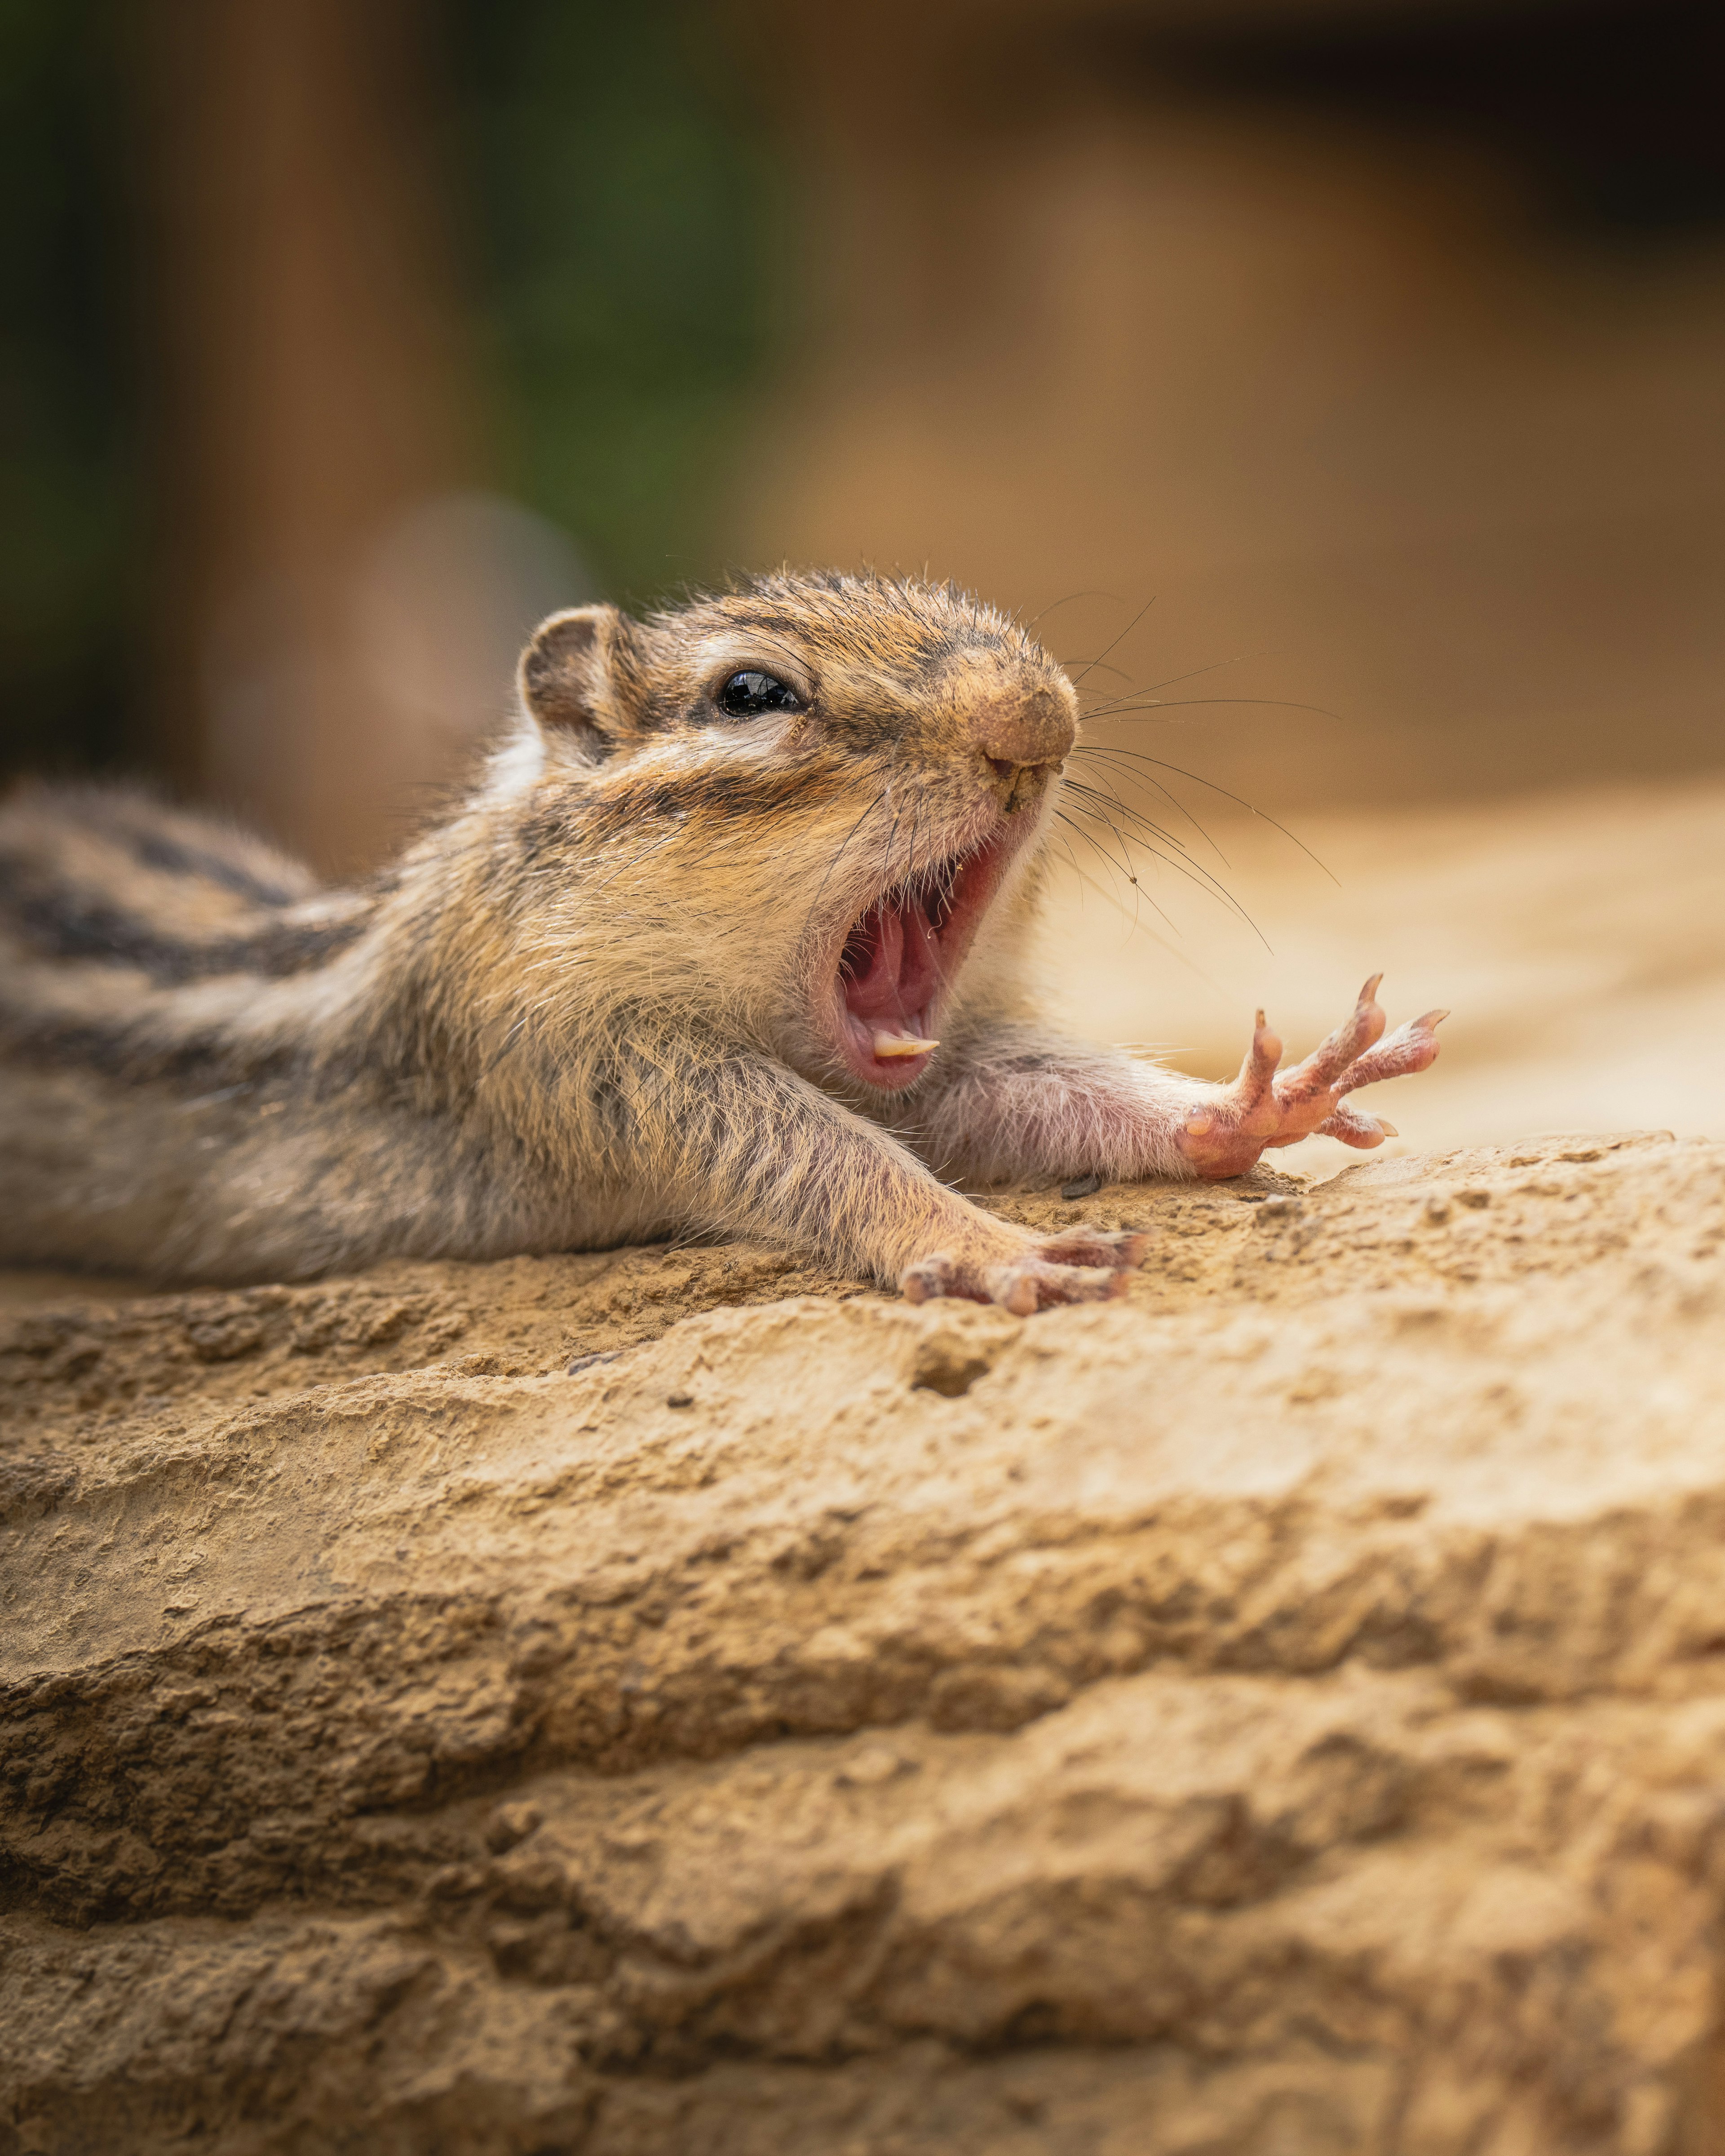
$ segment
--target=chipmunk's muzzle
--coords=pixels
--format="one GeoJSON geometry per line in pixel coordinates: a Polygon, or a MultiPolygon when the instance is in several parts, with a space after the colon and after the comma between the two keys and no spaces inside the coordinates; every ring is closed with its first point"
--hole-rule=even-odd
{"type": "Polygon", "coordinates": [[[1018,843],[1016,834],[999,835],[916,880],[889,890],[854,923],[838,959],[839,1048],[849,1069],[870,1086],[892,1091],[908,1086],[923,1070],[937,1045],[938,1014],[944,992],[954,978],[1018,843]]]}

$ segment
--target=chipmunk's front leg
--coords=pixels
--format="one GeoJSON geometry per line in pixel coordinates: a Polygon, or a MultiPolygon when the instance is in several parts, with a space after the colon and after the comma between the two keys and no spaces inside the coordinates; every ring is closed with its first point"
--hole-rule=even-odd
{"type": "Polygon", "coordinates": [[[1426,1068],[1438,1054],[1435,1028],[1446,1013],[1430,1011],[1380,1041],[1385,1019],[1374,998],[1380,976],[1368,981],[1351,1017],[1301,1063],[1281,1073],[1281,1045],[1259,1012],[1254,1039],[1238,1078],[1225,1086],[1185,1077],[1118,1052],[1081,1047],[1015,1024],[980,1032],[948,1065],[945,1083],[919,1105],[921,1150],[938,1164],[988,1182],[1095,1172],[1120,1181],[1157,1175],[1216,1179],[1245,1173],[1266,1151],[1319,1133],[1365,1149],[1381,1144],[1394,1127],[1348,1106],[1344,1096],[1361,1086],[1426,1068]]]}
{"type": "Polygon", "coordinates": [[[1047,1239],[991,1215],[942,1183],[898,1142],[779,1065],[745,1056],[702,1064],[695,1084],[676,1086],[674,1113],[660,1065],[623,1089],[629,1101],[628,1142],[659,1168],[669,1205],[691,1225],[760,1237],[807,1248],[836,1267],[900,1285],[913,1301],[943,1293],[999,1303],[1022,1316],[1051,1304],[1106,1298],[1123,1286],[1122,1270],[1142,1261],[1145,1238],[1078,1229],[1047,1239]]]}

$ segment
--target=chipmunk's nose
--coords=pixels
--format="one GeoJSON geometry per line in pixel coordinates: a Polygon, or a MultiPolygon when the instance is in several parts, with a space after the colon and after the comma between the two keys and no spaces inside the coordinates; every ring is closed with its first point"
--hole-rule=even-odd
{"type": "Polygon", "coordinates": [[[1068,705],[1052,687],[1039,686],[1024,696],[998,696],[987,699],[976,711],[973,722],[976,742],[983,752],[994,764],[1018,767],[1058,763],[1070,752],[1076,737],[1076,723],[1068,705]]]}

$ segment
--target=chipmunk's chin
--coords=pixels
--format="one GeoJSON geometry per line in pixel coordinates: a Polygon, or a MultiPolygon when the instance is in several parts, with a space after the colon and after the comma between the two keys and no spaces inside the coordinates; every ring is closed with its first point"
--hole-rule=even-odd
{"type": "Polygon", "coordinates": [[[839,953],[833,989],[834,1045],[848,1071],[870,1086],[886,1092],[904,1090],[927,1070],[938,1046],[938,1026],[947,993],[1024,833],[1008,828],[929,872],[884,892],[854,923],[839,953]]]}

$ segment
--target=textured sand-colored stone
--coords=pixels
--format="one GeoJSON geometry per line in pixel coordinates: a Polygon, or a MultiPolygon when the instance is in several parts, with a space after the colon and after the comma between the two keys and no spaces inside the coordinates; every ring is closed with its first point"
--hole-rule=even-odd
{"type": "MultiPolygon", "coordinates": [[[[15,1295],[0,1331],[8,1401],[0,1474],[0,2151],[700,2156],[1382,2153],[1385,2156],[1694,2156],[1725,2146],[1725,1147],[1645,1136],[1368,1163],[1321,1185],[1279,1173],[1207,1190],[1106,1190],[1083,1209],[1157,1229],[1157,1254],[1123,1301],[1032,1319],[940,1302],[916,1311],[744,1249],[383,1269],[356,1282],[168,1297],[15,1295]]],[[[1009,1209],[1037,1219],[1074,1209],[1043,1194],[1009,1209]]]]}

